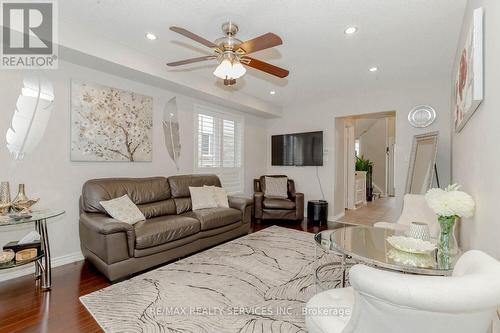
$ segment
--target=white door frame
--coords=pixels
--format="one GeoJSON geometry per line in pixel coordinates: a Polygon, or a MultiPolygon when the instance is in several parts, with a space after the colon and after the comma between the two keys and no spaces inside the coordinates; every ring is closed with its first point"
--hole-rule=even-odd
{"type": "Polygon", "coordinates": [[[386,187],[388,196],[395,196],[395,154],[395,137],[388,137],[387,155],[386,168],[387,172],[386,179],[386,187]]]}
{"type": "Polygon", "coordinates": [[[350,209],[356,209],[355,202],[355,139],[354,126],[351,124],[346,124],[344,128],[344,182],[345,204],[345,208],[350,209]]]}

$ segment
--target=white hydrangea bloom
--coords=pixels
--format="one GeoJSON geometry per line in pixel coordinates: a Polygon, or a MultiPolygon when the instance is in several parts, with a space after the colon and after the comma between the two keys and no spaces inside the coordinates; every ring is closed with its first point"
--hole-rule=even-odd
{"type": "Polygon", "coordinates": [[[452,184],[444,190],[436,188],[429,190],[425,196],[428,205],[438,216],[448,216],[469,217],[473,216],[475,205],[473,198],[465,192],[457,190],[461,187],[456,184],[452,184]]]}

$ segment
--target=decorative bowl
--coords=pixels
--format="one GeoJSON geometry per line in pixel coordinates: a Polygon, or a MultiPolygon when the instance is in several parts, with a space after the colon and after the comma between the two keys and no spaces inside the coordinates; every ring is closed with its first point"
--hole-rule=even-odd
{"type": "Polygon", "coordinates": [[[407,266],[422,268],[431,268],[435,265],[435,261],[433,257],[429,254],[417,254],[413,253],[405,252],[395,249],[390,249],[387,254],[387,257],[397,263],[407,266]]]}
{"type": "Polygon", "coordinates": [[[13,213],[15,214],[10,214],[9,217],[15,221],[17,221],[16,222],[24,219],[28,219],[32,217],[33,216],[28,213],[13,213]]]}
{"type": "Polygon", "coordinates": [[[405,252],[419,254],[424,254],[432,252],[436,249],[436,245],[431,243],[431,242],[409,237],[401,236],[390,236],[385,240],[393,247],[398,250],[405,252]]]}
{"type": "Polygon", "coordinates": [[[15,256],[15,255],[14,251],[10,250],[5,250],[1,252],[0,253],[0,264],[4,264],[9,262],[13,260],[15,256]]]}
{"type": "Polygon", "coordinates": [[[39,198],[35,199],[32,199],[22,200],[15,202],[12,203],[12,209],[16,212],[29,212],[29,209],[34,205],[39,202],[39,198]]]}

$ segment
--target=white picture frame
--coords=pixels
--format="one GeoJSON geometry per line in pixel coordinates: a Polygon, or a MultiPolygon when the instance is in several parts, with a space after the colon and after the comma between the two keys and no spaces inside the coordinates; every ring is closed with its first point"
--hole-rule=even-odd
{"type": "Polygon", "coordinates": [[[483,22],[484,12],[483,8],[478,8],[473,11],[472,21],[468,30],[464,44],[460,49],[457,56],[456,73],[453,89],[453,110],[455,130],[457,133],[461,131],[482,102],[484,97],[484,71],[483,22]]]}

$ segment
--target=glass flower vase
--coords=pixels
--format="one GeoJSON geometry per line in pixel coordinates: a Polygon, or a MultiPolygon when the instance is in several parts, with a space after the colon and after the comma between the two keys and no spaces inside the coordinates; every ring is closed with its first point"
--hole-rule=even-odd
{"type": "Polygon", "coordinates": [[[455,228],[456,216],[439,216],[438,221],[440,225],[440,232],[438,244],[438,253],[442,255],[448,255],[446,256],[455,255],[458,253],[458,246],[455,234],[455,228]]]}

